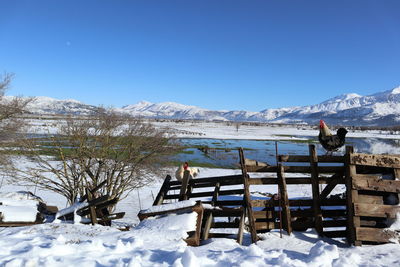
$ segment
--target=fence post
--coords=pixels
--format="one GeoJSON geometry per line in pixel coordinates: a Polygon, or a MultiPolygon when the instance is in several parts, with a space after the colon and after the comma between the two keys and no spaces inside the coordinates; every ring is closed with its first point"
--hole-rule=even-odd
{"type": "Polygon", "coordinates": [[[164,199],[165,194],[168,190],[170,186],[171,175],[167,175],[158,194],[157,194],[156,198],[153,203],[153,206],[161,205],[164,199]]]}
{"type": "MultiPolygon", "coordinates": [[[[97,224],[97,216],[95,207],[89,204],[90,218],[91,220],[92,225],[93,225],[97,224]]],[[[92,194],[88,188],[86,188],[87,202],[90,203],[90,202],[92,199],[92,194]]]]}
{"type": "Polygon", "coordinates": [[[249,180],[248,182],[249,177],[246,169],[244,156],[243,149],[239,148],[240,165],[241,165],[242,172],[242,176],[244,188],[244,203],[245,201],[244,207],[247,211],[246,213],[248,217],[249,223],[252,242],[255,243],[258,239],[256,229],[255,221],[251,202],[251,198],[249,188],[249,180]]]}
{"type": "Polygon", "coordinates": [[[320,237],[321,236],[323,235],[322,217],[322,214],[320,204],[319,180],[318,165],[318,159],[316,150],[315,145],[309,145],[310,162],[311,172],[312,195],[313,197],[313,204],[314,220],[315,228],[320,237]]]}
{"type": "Polygon", "coordinates": [[[358,202],[358,191],[352,188],[353,184],[352,180],[356,173],[356,166],[350,163],[351,154],[353,153],[353,146],[346,146],[345,165],[346,172],[345,179],[346,188],[347,218],[347,240],[349,244],[353,244],[357,246],[361,245],[361,242],[356,240],[356,227],[360,227],[360,217],[354,217],[354,203],[358,202]]]}
{"type": "Polygon", "coordinates": [[[285,227],[288,234],[290,235],[292,231],[291,222],[291,217],[289,203],[287,191],[286,182],[284,172],[284,168],[285,167],[280,164],[278,164],[277,173],[278,181],[278,185],[280,190],[281,196],[280,195],[281,200],[280,203],[283,204],[279,207],[282,209],[283,213],[283,217],[284,227],[285,227]]]}
{"type": "Polygon", "coordinates": [[[189,170],[185,170],[184,173],[181,187],[180,191],[179,200],[180,201],[187,199],[187,190],[190,176],[190,172],[189,170]]]}

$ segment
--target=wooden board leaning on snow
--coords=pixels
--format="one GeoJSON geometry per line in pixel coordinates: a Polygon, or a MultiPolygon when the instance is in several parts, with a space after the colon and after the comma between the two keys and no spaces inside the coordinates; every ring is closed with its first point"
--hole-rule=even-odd
{"type": "Polygon", "coordinates": [[[140,214],[151,213],[156,213],[168,211],[172,210],[176,210],[185,208],[190,207],[196,205],[196,201],[192,200],[187,200],[183,201],[180,201],[175,203],[165,204],[163,205],[153,206],[147,209],[143,210],[140,211],[140,214]]]}

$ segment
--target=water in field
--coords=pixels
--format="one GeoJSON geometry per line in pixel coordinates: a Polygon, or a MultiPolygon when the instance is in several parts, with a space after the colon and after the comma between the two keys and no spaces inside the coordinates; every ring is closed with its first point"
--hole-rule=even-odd
{"type": "MultiPolygon", "coordinates": [[[[272,165],[276,165],[276,150],[275,141],[245,140],[231,140],[209,139],[181,139],[180,142],[187,147],[183,152],[174,157],[174,161],[189,161],[196,165],[226,167],[238,167],[239,158],[238,149],[241,146],[244,150],[245,157],[259,161],[266,162],[272,165]]],[[[372,138],[346,138],[346,145],[352,145],[356,152],[365,153],[386,154],[400,154],[400,140],[372,138]]],[[[311,143],[315,144],[319,155],[323,155],[327,152],[320,146],[315,137],[309,137],[312,142],[280,141],[277,142],[278,155],[308,155],[309,145],[311,143]]],[[[343,148],[334,154],[341,155],[345,152],[343,148]]]]}

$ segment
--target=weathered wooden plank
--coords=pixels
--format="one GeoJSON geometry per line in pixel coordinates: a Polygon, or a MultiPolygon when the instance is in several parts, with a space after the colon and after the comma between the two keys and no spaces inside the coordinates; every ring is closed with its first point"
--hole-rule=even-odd
{"type": "MultiPolygon", "coordinates": [[[[279,206],[279,201],[277,200],[262,199],[258,199],[254,200],[254,198],[251,202],[253,207],[266,207],[267,205],[271,205],[276,207],[279,206]]],[[[312,199],[289,199],[289,205],[292,207],[304,207],[310,206],[310,208],[313,204],[313,203],[312,199]]],[[[321,206],[342,206],[346,205],[346,199],[324,199],[320,201],[321,206]]]]}
{"type": "Polygon", "coordinates": [[[279,223],[275,222],[267,222],[269,221],[263,222],[257,222],[256,220],[255,225],[255,227],[257,231],[264,230],[279,229],[279,223]]]}
{"type": "Polygon", "coordinates": [[[277,171],[278,180],[279,192],[281,196],[280,202],[281,201],[280,205],[282,210],[283,216],[282,221],[285,228],[288,234],[290,235],[292,231],[291,222],[290,206],[287,191],[286,182],[284,172],[284,168],[282,165],[278,165],[278,173],[277,171]]]}
{"type": "Polygon", "coordinates": [[[209,236],[207,237],[212,238],[225,238],[230,237],[235,235],[236,234],[226,233],[209,233],[209,236]]]}
{"type": "MultiPolygon", "coordinates": [[[[277,185],[278,183],[278,179],[276,178],[251,178],[250,177],[249,182],[251,185],[277,185]]],[[[306,177],[308,178],[287,178],[286,180],[287,184],[311,184],[311,178],[306,177]]]]}
{"type": "Polygon", "coordinates": [[[198,203],[194,206],[192,206],[180,208],[168,210],[161,211],[155,212],[146,212],[143,210],[139,212],[138,217],[141,220],[143,220],[149,217],[166,214],[173,213],[182,213],[194,210],[195,207],[201,204],[198,203]]]}
{"type": "MultiPolygon", "coordinates": [[[[0,227],[13,227],[28,226],[32,225],[39,224],[43,223],[44,219],[40,213],[37,213],[36,218],[37,219],[33,222],[2,222],[0,219],[0,227]]],[[[0,214],[1,215],[1,211],[0,214]]],[[[1,219],[1,216],[0,217],[1,219]]]]}
{"type": "Polygon", "coordinates": [[[363,227],[375,227],[377,225],[377,221],[375,220],[360,220],[360,226],[363,227]]]}
{"type": "Polygon", "coordinates": [[[40,224],[44,222],[42,221],[38,222],[0,222],[0,227],[16,227],[29,226],[37,224],[40,224]]]}
{"type": "MultiPolygon", "coordinates": [[[[95,206],[96,210],[98,210],[107,207],[111,205],[115,205],[118,201],[118,199],[117,198],[111,199],[110,200],[108,196],[102,196],[102,197],[95,199],[91,201],[94,204],[88,204],[95,206]],[[102,198],[106,198],[109,200],[103,201],[103,200],[102,198]],[[100,201],[96,203],[97,200],[99,200],[100,201]]],[[[87,205],[86,207],[83,208],[78,210],[77,213],[77,214],[81,216],[85,216],[90,214],[90,208],[89,210],[87,205]]]]}
{"type": "Polygon", "coordinates": [[[212,205],[215,206],[215,202],[219,199],[218,198],[220,191],[220,183],[216,183],[215,186],[214,193],[213,191],[212,198],[212,205]]]}
{"type": "Polygon", "coordinates": [[[238,229],[237,242],[238,243],[241,245],[243,241],[243,237],[245,222],[245,209],[242,213],[241,217],[240,217],[238,229]]]}
{"type": "MultiPolygon", "coordinates": [[[[323,190],[320,195],[320,199],[326,199],[328,195],[329,195],[336,186],[337,184],[341,182],[344,183],[344,180],[342,175],[338,174],[334,174],[329,180],[326,187],[323,190]]],[[[321,184],[320,182],[319,184],[321,184]]]]}
{"type": "MultiPolygon", "coordinates": [[[[107,183],[107,180],[106,180],[102,182],[101,183],[90,190],[89,190],[92,194],[92,195],[96,192],[107,183]]],[[[86,194],[80,198],[80,202],[82,202],[87,199],[87,196],[89,195],[86,194]]]]}
{"type": "Polygon", "coordinates": [[[350,162],[351,164],[360,165],[373,166],[391,168],[400,168],[400,156],[390,155],[379,155],[369,154],[357,153],[353,153],[350,158],[350,162]]]}
{"type": "Polygon", "coordinates": [[[201,203],[197,203],[193,208],[192,210],[197,213],[196,229],[194,232],[194,233],[189,234],[189,238],[184,239],[185,242],[190,246],[199,246],[200,244],[200,239],[202,223],[203,219],[204,209],[201,203]]]}
{"type": "Polygon", "coordinates": [[[318,234],[321,236],[323,231],[322,222],[322,217],[320,205],[320,197],[319,186],[318,175],[319,177],[318,168],[318,160],[317,153],[315,147],[315,145],[309,145],[309,149],[310,157],[309,156],[311,171],[311,180],[313,201],[314,220],[315,228],[318,234]]]}
{"type": "MultiPolygon", "coordinates": [[[[244,193],[244,189],[240,189],[224,190],[220,190],[220,189],[219,185],[218,187],[216,185],[216,189],[218,188],[218,190],[213,192],[210,193],[212,193],[211,196],[213,196],[213,200],[217,201],[218,197],[218,196],[223,195],[243,195],[244,193]]],[[[198,193],[193,193],[192,195],[193,197],[197,197],[197,194],[200,194],[204,192],[200,192],[198,193]]]]}
{"type": "Polygon", "coordinates": [[[256,231],[255,222],[253,214],[253,209],[251,201],[251,197],[249,189],[249,176],[247,172],[245,164],[245,160],[243,151],[242,147],[241,149],[240,147],[239,152],[240,163],[242,171],[242,182],[244,186],[244,206],[246,211],[246,215],[248,216],[250,235],[251,233],[251,238],[253,243],[257,242],[258,238],[256,231]]]}
{"type": "Polygon", "coordinates": [[[353,189],[360,190],[365,190],[378,191],[385,192],[400,193],[400,180],[384,180],[377,177],[369,177],[365,175],[363,176],[357,176],[353,177],[353,189]]]}
{"type": "Polygon", "coordinates": [[[160,190],[155,199],[152,206],[161,205],[168,190],[170,186],[171,175],[167,175],[162,185],[160,190]]]}
{"type": "Polygon", "coordinates": [[[188,184],[186,194],[184,196],[184,200],[187,200],[191,198],[192,196],[191,197],[193,189],[193,184],[188,184]]]}
{"type": "Polygon", "coordinates": [[[249,172],[267,172],[276,173],[277,169],[277,167],[275,166],[246,166],[246,170],[249,172]]]}
{"type": "Polygon", "coordinates": [[[334,238],[345,237],[347,236],[347,232],[346,230],[342,230],[340,231],[324,231],[323,235],[330,238],[334,238]]]}
{"type": "Polygon", "coordinates": [[[269,210],[266,210],[262,211],[253,211],[253,215],[255,219],[272,219],[272,214],[274,211],[269,210]]]}
{"type": "MultiPolygon", "coordinates": [[[[215,203],[215,206],[244,206],[245,204],[246,203],[242,200],[219,200],[214,202],[215,203]]],[[[208,204],[212,204],[213,202],[211,201],[201,201],[204,203],[208,204]]]]}
{"type": "MultiPolygon", "coordinates": [[[[287,173],[310,173],[311,171],[310,167],[308,166],[284,166],[284,171],[287,173]]],[[[247,166],[247,171],[250,172],[276,172],[278,167],[274,166],[263,166],[265,167],[259,166],[247,166]]],[[[345,167],[341,166],[319,166],[318,169],[319,173],[332,173],[343,172],[345,167]]]]}
{"type": "Polygon", "coordinates": [[[369,204],[363,203],[354,203],[354,212],[355,216],[375,217],[388,218],[396,218],[396,213],[400,212],[400,206],[388,205],[369,204]]]}
{"type": "MultiPolygon", "coordinates": [[[[230,190],[227,190],[219,191],[218,195],[242,195],[244,194],[244,190],[242,189],[234,189],[230,190]]],[[[192,193],[190,194],[190,198],[207,197],[213,197],[215,193],[215,191],[212,192],[210,191],[206,192],[198,192],[192,193]]],[[[176,194],[165,195],[164,199],[178,199],[180,195],[176,194]]]]}
{"type": "Polygon", "coordinates": [[[190,171],[185,169],[182,181],[182,185],[180,191],[179,197],[179,201],[181,201],[187,199],[187,192],[190,176],[190,171]]]}
{"type": "MultiPolygon", "coordinates": [[[[279,155],[278,157],[278,161],[281,162],[309,162],[309,156],[307,155],[279,155]]],[[[318,156],[317,162],[329,163],[344,163],[344,157],[342,156],[334,156],[327,155],[323,156],[318,156]]]]}
{"type": "Polygon", "coordinates": [[[391,239],[396,237],[397,236],[395,232],[391,231],[388,229],[384,229],[365,227],[356,227],[356,237],[358,241],[367,241],[374,242],[389,243],[391,239]]]}
{"type": "MultiPolygon", "coordinates": [[[[96,210],[94,206],[93,205],[89,205],[90,216],[91,224],[93,225],[97,224],[97,219],[96,210]]],[[[87,201],[90,203],[92,199],[92,194],[88,188],[86,188],[86,191],[87,201]]]]}
{"type": "Polygon", "coordinates": [[[342,217],[346,217],[347,215],[347,210],[341,210],[337,209],[339,210],[322,210],[322,214],[324,218],[329,218],[342,217]]]}
{"type": "Polygon", "coordinates": [[[348,224],[346,228],[347,232],[347,240],[348,244],[361,245],[361,243],[356,240],[356,235],[355,228],[360,226],[360,217],[355,217],[355,213],[353,203],[358,201],[358,193],[356,190],[352,190],[353,177],[356,175],[356,166],[350,162],[354,152],[354,148],[350,146],[346,146],[346,152],[345,156],[346,158],[345,162],[346,168],[345,178],[346,182],[346,196],[347,202],[346,206],[347,210],[347,218],[348,224]]]}
{"type": "MultiPolygon", "coordinates": [[[[267,177],[269,178],[250,178],[248,182],[252,185],[271,185],[276,184],[278,183],[277,178],[273,178],[267,177]]],[[[332,177],[319,177],[319,184],[328,184],[332,182],[333,181],[337,184],[343,184],[346,182],[345,181],[341,172],[340,174],[336,174],[332,177]]],[[[309,177],[285,177],[286,179],[286,184],[311,184],[311,178],[309,177]]]]}
{"type": "Polygon", "coordinates": [[[204,227],[202,237],[203,240],[207,240],[209,237],[209,235],[211,227],[212,224],[214,219],[213,218],[213,214],[210,212],[207,216],[207,217],[204,227]]]}
{"type": "Polygon", "coordinates": [[[236,184],[242,184],[242,176],[240,175],[231,175],[227,176],[220,176],[203,178],[199,178],[191,179],[189,183],[192,183],[196,185],[198,184],[205,183],[213,183],[215,186],[215,183],[220,182],[222,186],[223,181],[224,182],[230,182],[236,184]]]}
{"type": "Polygon", "coordinates": [[[89,200],[88,198],[88,205],[93,206],[97,206],[110,200],[110,197],[108,195],[104,195],[99,197],[98,197],[94,199],[93,198],[89,200]]]}
{"type": "Polygon", "coordinates": [[[238,228],[239,226],[239,221],[234,221],[232,222],[215,222],[212,224],[212,228],[238,228]]]}
{"type": "Polygon", "coordinates": [[[359,194],[358,197],[358,202],[361,203],[374,204],[378,204],[383,205],[383,198],[382,196],[370,195],[359,194]]]}
{"type": "Polygon", "coordinates": [[[345,227],[347,224],[347,220],[343,219],[344,220],[326,220],[322,221],[322,224],[324,228],[335,227],[345,227]]]}
{"type": "MultiPolygon", "coordinates": [[[[321,213],[324,218],[341,217],[345,217],[346,215],[346,210],[342,209],[336,209],[334,210],[321,210],[321,213]]],[[[311,209],[294,209],[296,210],[291,210],[291,216],[294,217],[312,217],[313,215],[313,210],[311,209]]]]}
{"type": "MultiPolygon", "coordinates": [[[[227,186],[242,185],[242,182],[239,183],[235,180],[222,180],[214,182],[200,183],[193,183],[189,182],[189,185],[193,184],[193,188],[205,188],[210,187],[214,188],[216,184],[216,183],[220,183],[220,186],[227,186]]],[[[190,181],[194,180],[196,179],[193,179],[190,181]]]]}

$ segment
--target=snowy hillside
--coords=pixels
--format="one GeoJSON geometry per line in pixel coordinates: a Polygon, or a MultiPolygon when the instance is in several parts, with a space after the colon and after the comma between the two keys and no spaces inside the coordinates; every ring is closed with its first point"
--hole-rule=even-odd
{"type": "MultiPolygon", "coordinates": [[[[60,100],[48,97],[43,96],[39,96],[34,98],[34,100],[28,104],[27,108],[28,112],[35,114],[56,114],[61,115],[59,114],[68,115],[89,115],[93,113],[97,108],[96,106],[88,105],[73,99],[60,100]]],[[[6,100],[14,97],[6,96],[6,100]]]]}
{"type": "Polygon", "coordinates": [[[338,123],[348,125],[393,125],[398,124],[400,112],[400,86],[391,90],[386,91],[367,96],[363,96],[353,93],[340,95],[315,105],[274,109],[267,109],[259,112],[237,111],[213,111],[193,106],[187,106],[180,104],[168,102],[155,104],[148,102],[139,102],[138,104],[126,106],[118,110],[137,116],[141,116],[153,118],[189,119],[235,121],[273,122],[282,123],[315,123],[321,118],[326,120],[331,123],[338,123]]]}
{"type": "MultiPolygon", "coordinates": [[[[179,119],[226,121],[242,121],[261,122],[284,123],[297,123],[314,124],[321,119],[327,120],[329,124],[382,126],[397,125],[400,121],[400,87],[390,90],[366,96],[362,96],[354,93],[344,94],[314,105],[298,107],[290,107],[275,109],[266,109],[259,112],[241,111],[214,111],[194,106],[190,106],[172,102],[154,103],[143,101],[136,104],[130,105],[114,109],[117,111],[135,116],[150,118],[179,119]]],[[[29,104],[28,108],[29,112],[36,114],[58,114],[89,115],[97,108],[74,100],[59,100],[47,97],[37,97],[35,101],[29,104]]]]}

